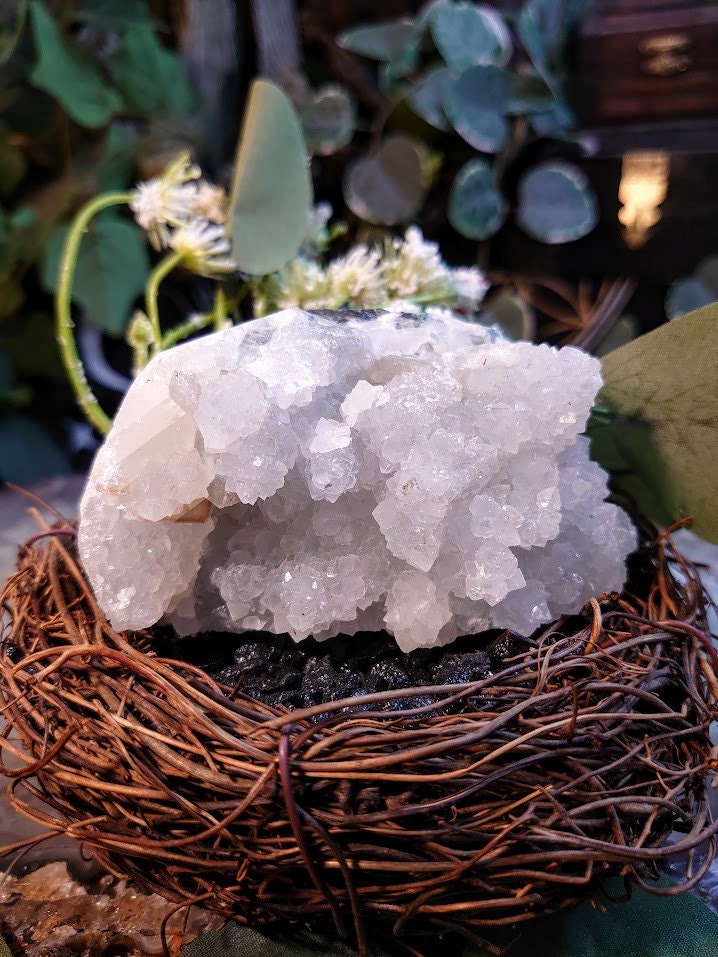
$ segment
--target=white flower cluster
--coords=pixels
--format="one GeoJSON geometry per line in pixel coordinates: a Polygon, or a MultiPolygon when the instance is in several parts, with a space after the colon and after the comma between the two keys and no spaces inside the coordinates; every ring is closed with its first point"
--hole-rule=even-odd
{"type": "Polygon", "coordinates": [[[403,237],[388,240],[380,248],[358,243],[346,254],[331,261],[325,266],[309,256],[299,256],[266,283],[257,305],[257,315],[264,315],[277,309],[297,307],[307,310],[353,308],[400,308],[406,311],[417,311],[419,307],[449,307],[465,314],[471,314],[476,311],[490,284],[477,267],[450,268],[442,259],[437,244],[425,240],[419,228],[410,226],[403,237]]]}
{"type": "Polygon", "coordinates": [[[236,265],[230,256],[230,243],[225,228],[227,213],[227,198],[224,190],[202,179],[199,167],[191,163],[188,154],[183,154],[165,169],[161,175],[138,184],[133,192],[130,206],[137,222],[148,234],[149,240],[155,249],[171,249],[179,255],[184,266],[197,274],[209,276],[237,271],[236,265]]]}

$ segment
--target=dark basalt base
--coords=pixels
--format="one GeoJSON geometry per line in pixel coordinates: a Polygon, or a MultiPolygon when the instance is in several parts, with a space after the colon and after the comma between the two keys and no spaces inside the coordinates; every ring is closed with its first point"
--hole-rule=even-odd
{"type": "MultiPolygon", "coordinates": [[[[264,703],[298,709],[341,699],[391,690],[477,681],[499,669],[507,658],[525,649],[525,642],[493,630],[478,636],[466,636],[445,647],[405,653],[399,649],[393,637],[385,632],[360,634],[319,643],[309,638],[297,644],[287,635],[252,632],[241,635],[214,633],[182,639],[167,632],[159,632],[153,648],[160,656],[176,658],[196,664],[220,682],[264,703]]],[[[406,709],[431,704],[433,698],[429,695],[398,699],[371,706],[373,710],[406,709]]]]}
{"type": "MultiPolygon", "coordinates": [[[[181,638],[170,628],[156,628],[153,649],[160,656],[182,660],[198,666],[222,684],[270,705],[298,709],[337,700],[391,690],[478,681],[501,669],[511,657],[526,650],[528,639],[496,630],[463,637],[444,647],[403,653],[388,632],[365,633],[318,642],[311,638],[296,643],[289,636],[260,632],[248,632],[241,635],[217,632],[181,638]]],[[[654,569],[646,549],[639,549],[628,558],[626,591],[642,594],[648,587],[654,569]]],[[[429,695],[401,698],[371,705],[372,710],[402,710],[431,704],[433,699],[429,695]]],[[[563,629],[568,635],[585,625],[578,617],[564,622],[563,629]]]]}

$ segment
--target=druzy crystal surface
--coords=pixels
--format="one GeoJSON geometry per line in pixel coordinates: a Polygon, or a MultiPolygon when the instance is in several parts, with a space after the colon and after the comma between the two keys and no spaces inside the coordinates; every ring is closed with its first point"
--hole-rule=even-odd
{"type": "Polygon", "coordinates": [[[496,340],[489,330],[439,311],[424,318],[393,313],[309,313],[292,309],[184,344],[154,358],[133,383],[91,471],[81,507],[79,551],[100,604],[117,629],[138,629],[165,619],[184,635],[206,630],[287,632],[296,640],[387,628],[403,650],[444,644],[459,636],[498,626],[526,635],[558,615],[578,610],[590,596],[622,587],[625,555],[635,547],[635,533],[625,513],[606,501],[606,474],[590,460],[587,440],[580,435],[601,382],[599,361],[578,350],[496,340]]]}

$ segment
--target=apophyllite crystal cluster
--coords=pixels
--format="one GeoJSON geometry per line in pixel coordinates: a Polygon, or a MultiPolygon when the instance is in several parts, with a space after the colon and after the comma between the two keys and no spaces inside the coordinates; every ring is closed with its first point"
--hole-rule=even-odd
{"type": "Polygon", "coordinates": [[[439,311],[422,318],[394,313],[310,313],[292,309],[190,342],[157,356],[136,379],[94,464],[81,506],[80,553],[99,602],[117,629],[137,629],[167,619],[182,635],[207,630],[289,632],[296,640],[387,628],[404,650],[447,643],[459,635],[501,626],[525,635],[558,615],[578,610],[590,596],[622,587],[625,557],[635,546],[635,532],[623,511],[606,501],[606,475],[589,458],[588,441],[580,435],[601,382],[599,361],[578,350],[499,341],[489,330],[439,311]]]}

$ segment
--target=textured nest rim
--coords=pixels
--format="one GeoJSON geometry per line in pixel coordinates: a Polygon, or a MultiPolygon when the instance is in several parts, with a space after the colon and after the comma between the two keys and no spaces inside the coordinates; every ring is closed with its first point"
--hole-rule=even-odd
{"type": "MultiPolygon", "coordinates": [[[[8,720],[0,744],[10,801],[18,811],[48,829],[43,838],[62,832],[81,841],[112,874],[133,878],[183,907],[198,903],[260,928],[308,928],[355,939],[362,955],[379,935],[420,954],[421,940],[452,931],[497,953],[495,929],[574,905],[598,892],[605,878],[617,875],[654,893],[673,894],[696,885],[711,864],[718,830],[709,808],[707,774],[716,769],[708,729],[718,715],[718,658],[707,629],[703,592],[696,569],[679,555],[665,534],[649,546],[653,572],[645,595],[606,595],[590,600],[580,617],[554,622],[499,672],[477,682],[391,691],[286,712],[221,686],[193,665],[154,656],[149,632],[119,634],[105,621],[72,551],[73,527],[58,521],[21,548],[17,568],[0,595],[6,617],[0,639],[0,713],[8,720]],[[687,877],[676,887],[654,886],[661,860],[688,853],[687,877]],[[430,694],[435,704],[398,711],[371,710],[372,704],[430,694]],[[679,565],[684,584],[671,573],[679,565]]],[[[23,855],[30,840],[1,850],[23,855]]]]}

